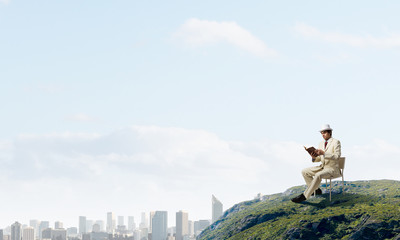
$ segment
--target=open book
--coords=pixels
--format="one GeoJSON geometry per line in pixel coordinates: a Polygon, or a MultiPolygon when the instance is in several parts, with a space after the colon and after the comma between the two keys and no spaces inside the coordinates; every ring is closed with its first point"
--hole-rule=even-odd
{"type": "Polygon", "coordinates": [[[316,157],[317,155],[315,152],[316,149],[313,147],[312,146],[307,148],[307,147],[304,146],[305,150],[313,157],[316,157]]]}

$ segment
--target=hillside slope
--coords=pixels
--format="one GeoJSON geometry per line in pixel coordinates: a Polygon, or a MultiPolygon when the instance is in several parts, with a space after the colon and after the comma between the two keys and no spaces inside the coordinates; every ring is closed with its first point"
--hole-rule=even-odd
{"type": "Polygon", "coordinates": [[[341,182],[333,182],[332,202],[329,201],[329,192],[311,199],[299,204],[292,203],[290,199],[304,191],[305,186],[292,187],[283,193],[265,196],[259,200],[248,201],[237,204],[226,211],[220,219],[206,229],[198,236],[199,240],[215,240],[272,239],[381,239],[400,239],[400,182],[391,180],[373,180],[369,181],[362,181],[346,182],[344,192],[341,189],[341,182]]]}

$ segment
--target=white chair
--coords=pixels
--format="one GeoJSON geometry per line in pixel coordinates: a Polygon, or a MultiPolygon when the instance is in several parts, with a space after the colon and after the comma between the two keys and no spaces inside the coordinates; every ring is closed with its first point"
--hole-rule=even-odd
{"type": "Polygon", "coordinates": [[[329,190],[330,202],[331,200],[331,196],[332,186],[332,182],[331,184],[332,179],[336,179],[337,178],[342,177],[342,192],[344,192],[344,171],[345,161],[345,157],[341,157],[340,159],[339,157],[339,163],[340,175],[336,177],[325,178],[326,186],[326,190],[328,190],[327,180],[329,179],[329,190]]]}

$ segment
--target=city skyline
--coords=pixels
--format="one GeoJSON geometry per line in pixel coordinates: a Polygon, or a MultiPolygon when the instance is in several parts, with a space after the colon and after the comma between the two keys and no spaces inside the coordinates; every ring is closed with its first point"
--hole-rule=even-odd
{"type": "Polygon", "coordinates": [[[0,193],[2,197],[0,227],[12,224],[14,220],[26,222],[37,217],[51,222],[62,221],[65,227],[77,223],[79,215],[95,221],[104,218],[107,212],[115,213],[113,222],[126,213],[137,218],[144,212],[167,211],[169,224],[174,224],[175,212],[183,209],[193,219],[209,219],[212,212],[210,198],[214,193],[227,209],[260,193],[265,195],[283,192],[291,187],[305,184],[300,170],[313,165],[303,146],[317,146],[322,139],[319,132],[321,124],[329,124],[333,129],[333,137],[340,140],[346,163],[345,180],[398,179],[400,140],[395,132],[400,116],[394,105],[400,101],[400,70],[397,63],[400,56],[400,2],[346,1],[323,2],[315,0],[304,2],[203,0],[195,2],[182,0],[118,1],[56,1],[0,0],[0,120],[0,193]]]}
{"type": "Polygon", "coordinates": [[[104,223],[108,220],[110,216],[115,215],[111,212],[107,212],[106,220],[92,220],[84,216],[79,216],[77,225],[64,228],[63,222],[59,221],[54,222],[54,229],[49,221],[42,221],[35,219],[29,221],[29,225],[24,223],[17,221],[3,229],[0,227],[0,234],[4,240],[40,240],[44,239],[59,240],[99,240],[112,239],[111,235],[118,237],[138,239],[147,239],[150,232],[153,240],[164,240],[169,236],[177,240],[193,239],[198,234],[206,227],[211,224],[211,220],[203,220],[193,221],[188,219],[189,213],[179,210],[176,214],[176,225],[168,225],[168,211],[155,211],[149,213],[150,218],[146,217],[146,213],[141,214],[141,222],[150,220],[149,224],[139,224],[137,228],[133,216],[118,216],[119,222],[118,226],[113,226],[106,230],[104,223]],[[125,219],[130,219],[129,224],[134,224],[130,230],[127,225],[123,225],[125,219]]]}
{"type": "MultiPolygon", "coordinates": [[[[158,211],[142,212],[141,211],[140,218],[135,218],[135,216],[129,215],[120,215],[117,216],[115,212],[107,212],[105,218],[106,219],[95,219],[85,216],[78,216],[77,223],[76,225],[67,224],[68,227],[64,228],[64,222],[59,220],[54,220],[54,228],[51,227],[51,221],[34,219],[29,219],[29,225],[20,220],[14,220],[13,223],[3,227],[0,225],[1,230],[11,226],[11,232],[14,224],[19,227],[25,227],[19,231],[21,235],[23,230],[27,229],[31,230],[31,228],[35,230],[35,235],[40,239],[42,238],[41,234],[44,229],[66,229],[68,235],[68,229],[75,228],[77,234],[81,235],[85,233],[96,232],[113,232],[121,227],[123,227],[130,231],[137,229],[148,228],[151,233],[154,221],[158,224],[158,228],[162,229],[163,233],[167,233],[167,228],[175,227],[176,229],[178,240],[183,240],[183,236],[188,234],[189,225],[189,221],[193,221],[189,219],[189,213],[182,210],[177,211],[175,221],[168,223],[168,211],[164,211],[156,210],[158,211]],[[153,218],[156,216],[155,221],[153,218]]],[[[209,219],[197,220],[200,221],[208,221],[210,225],[222,216],[223,208],[223,204],[213,195],[212,195],[210,204],[212,209],[209,219]]]]}
{"type": "MultiPolygon", "coordinates": [[[[12,227],[10,226],[16,222],[21,223],[21,226],[25,225],[29,227],[35,227],[36,222],[45,223],[45,225],[41,226],[37,225],[36,228],[39,229],[53,228],[54,229],[61,228],[65,229],[73,227],[77,229],[77,234],[87,233],[88,232],[92,232],[92,228],[87,228],[89,221],[96,221],[92,226],[93,228],[94,224],[99,224],[99,220],[104,225],[100,227],[101,231],[110,232],[110,229],[116,229],[120,225],[116,225],[108,230],[106,227],[107,219],[109,212],[107,212],[106,216],[102,219],[97,219],[86,216],[77,216],[76,224],[68,224],[66,225],[62,219],[51,221],[44,219],[39,220],[40,216],[34,219],[30,219],[27,221],[23,221],[16,219],[7,222],[10,222],[2,227],[0,224],[0,229],[4,229],[7,227],[12,227]],[[84,226],[82,232],[81,230],[81,226],[84,226]],[[82,219],[86,220],[83,223],[82,219]]],[[[135,224],[136,228],[140,228],[139,225],[143,222],[143,214],[148,214],[142,211],[141,216],[142,218],[138,218],[132,222],[135,224]]],[[[123,216],[119,216],[127,220],[130,218],[136,219],[135,216],[127,215],[123,216]]],[[[186,218],[188,217],[188,213],[180,210],[175,214],[182,213],[186,214],[186,218]]],[[[148,221],[144,227],[151,226],[149,218],[145,219],[148,221]]],[[[150,211],[149,214],[157,212],[168,212],[166,211],[156,210],[158,211],[150,211]]],[[[170,223],[167,227],[175,226],[176,221],[170,223]]],[[[211,224],[211,213],[209,220],[211,224]]],[[[130,225],[122,225],[127,227],[130,225]]]]}

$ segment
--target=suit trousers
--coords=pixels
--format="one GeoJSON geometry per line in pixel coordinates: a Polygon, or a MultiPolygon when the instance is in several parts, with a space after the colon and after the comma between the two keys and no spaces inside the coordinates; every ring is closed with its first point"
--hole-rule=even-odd
{"type": "Polygon", "coordinates": [[[309,199],[314,191],[319,188],[322,178],[328,178],[332,176],[332,169],[325,169],[321,167],[313,166],[315,167],[311,167],[303,169],[302,172],[303,177],[307,185],[307,189],[303,193],[307,200],[308,199],[309,199]]]}

